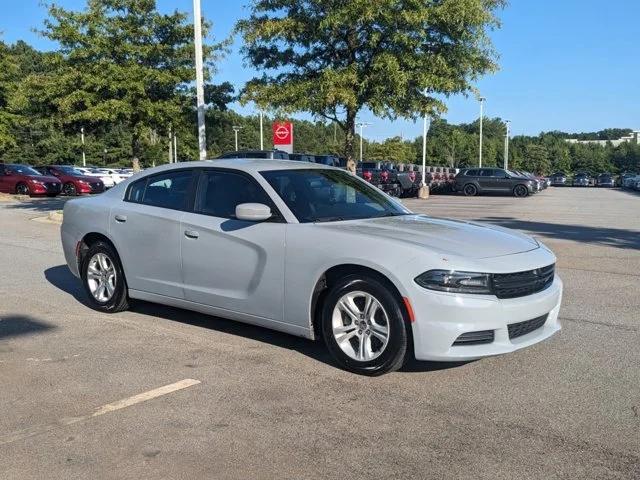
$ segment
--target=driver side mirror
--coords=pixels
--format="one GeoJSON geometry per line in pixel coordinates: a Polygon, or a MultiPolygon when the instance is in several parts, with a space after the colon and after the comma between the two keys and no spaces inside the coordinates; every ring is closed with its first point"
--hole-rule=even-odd
{"type": "Polygon", "coordinates": [[[266,205],[258,203],[244,203],[236,206],[235,215],[238,220],[258,222],[267,220],[272,217],[271,209],[266,205]]]}

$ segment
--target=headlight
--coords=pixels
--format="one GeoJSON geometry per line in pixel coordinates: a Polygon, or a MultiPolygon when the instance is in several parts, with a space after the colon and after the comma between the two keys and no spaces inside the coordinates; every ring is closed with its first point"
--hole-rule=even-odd
{"type": "Polygon", "coordinates": [[[39,180],[33,179],[29,179],[30,182],[34,184],[43,185],[44,185],[44,182],[39,180]]]}
{"type": "Polygon", "coordinates": [[[482,273],[464,272],[441,270],[432,270],[422,274],[415,278],[415,282],[422,287],[433,290],[456,293],[492,294],[491,275],[482,273]]]}

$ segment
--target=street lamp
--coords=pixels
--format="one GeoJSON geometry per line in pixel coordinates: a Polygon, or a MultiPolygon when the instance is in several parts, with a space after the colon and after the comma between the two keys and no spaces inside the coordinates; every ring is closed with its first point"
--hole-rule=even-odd
{"type": "Polygon", "coordinates": [[[81,127],[81,135],[82,153],[82,157],[83,167],[86,167],[86,161],[85,148],[85,144],[84,127],[81,127]]]}
{"type": "Polygon", "coordinates": [[[512,121],[508,120],[504,123],[506,123],[506,132],[505,136],[504,153],[504,160],[503,165],[505,170],[508,170],[508,164],[509,160],[508,156],[509,152],[509,146],[510,126],[511,122],[512,121]]]}
{"type": "Polygon", "coordinates": [[[362,164],[363,158],[363,128],[373,125],[371,123],[365,122],[360,122],[356,124],[359,128],[360,142],[360,161],[362,164]]]}
{"type": "Polygon", "coordinates": [[[264,144],[263,125],[263,110],[261,109],[259,113],[260,127],[260,150],[264,150],[264,144]]]}
{"type": "Polygon", "coordinates": [[[238,132],[244,127],[238,126],[233,126],[232,128],[234,132],[235,136],[235,151],[238,151],[238,132]]]}
{"type": "Polygon", "coordinates": [[[479,136],[480,136],[479,143],[479,167],[482,167],[482,158],[483,136],[483,109],[484,103],[487,99],[485,97],[481,97],[479,98],[480,104],[480,113],[479,136]]]}
{"type": "Polygon", "coordinates": [[[107,166],[107,152],[108,152],[107,148],[104,148],[103,151],[103,162],[104,166],[107,166]]]}
{"type": "Polygon", "coordinates": [[[203,56],[201,16],[201,9],[200,0],[193,0],[194,18],[194,34],[195,56],[196,78],[197,111],[198,127],[199,159],[204,161],[207,157],[206,146],[205,108],[204,93],[203,56]]]}

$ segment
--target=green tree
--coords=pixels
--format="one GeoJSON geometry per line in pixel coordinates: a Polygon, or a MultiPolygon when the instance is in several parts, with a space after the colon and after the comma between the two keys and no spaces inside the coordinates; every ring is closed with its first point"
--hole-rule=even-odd
{"type": "Polygon", "coordinates": [[[412,0],[254,0],[250,17],[239,22],[237,28],[244,38],[243,52],[250,64],[266,73],[248,82],[243,92],[242,99],[293,111],[306,111],[338,123],[345,132],[344,153],[347,157],[349,168],[354,169],[355,132],[356,116],[365,107],[375,115],[392,119],[399,117],[414,119],[425,114],[434,114],[445,110],[445,104],[433,95],[467,93],[473,90],[472,82],[481,75],[496,69],[495,56],[486,32],[499,24],[494,12],[505,4],[504,0],[453,0],[428,2],[412,0]]]}
{"type": "Polygon", "coordinates": [[[525,157],[522,163],[523,169],[527,171],[543,175],[550,174],[551,164],[548,152],[545,146],[533,143],[528,143],[525,148],[525,157]]]}
{"type": "MultiPolygon", "coordinates": [[[[193,28],[186,14],[176,11],[167,15],[157,12],[155,0],[89,0],[86,9],[76,13],[51,4],[43,35],[61,45],[58,54],[50,58],[47,72],[32,75],[26,85],[32,96],[31,101],[52,110],[57,121],[69,131],[78,131],[81,126],[98,133],[117,125],[125,128],[130,142],[129,151],[130,158],[141,158],[144,153],[143,145],[154,148],[157,135],[166,135],[168,125],[180,119],[190,99],[190,83],[194,78],[193,59],[193,28]]],[[[217,44],[205,50],[210,54],[221,50],[223,45],[217,44]]]]}
{"type": "Polygon", "coordinates": [[[2,42],[0,42],[0,154],[12,147],[16,145],[16,141],[13,130],[18,119],[16,115],[10,111],[10,104],[15,90],[17,71],[14,61],[8,47],[2,42]]]}

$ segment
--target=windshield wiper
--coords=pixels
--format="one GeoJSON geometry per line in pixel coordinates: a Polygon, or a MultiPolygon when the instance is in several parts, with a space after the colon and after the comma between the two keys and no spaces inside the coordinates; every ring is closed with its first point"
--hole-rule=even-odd
{"type": "Polygon", "coordinates": [[[328,216],[324,217],[317,217],[314,221],[314,223],[330,222],[335,221],[344,221],[345,219],[344,217],[338,216],[328,216]]]}

